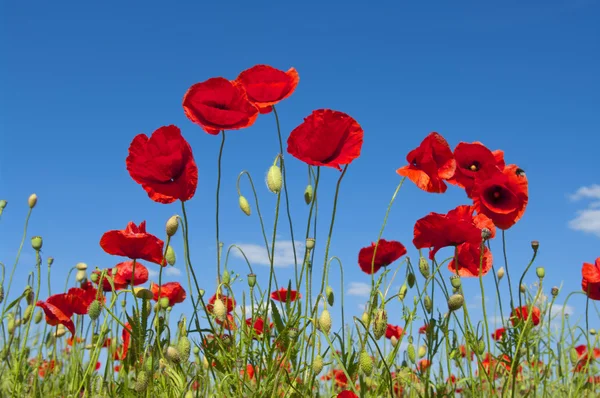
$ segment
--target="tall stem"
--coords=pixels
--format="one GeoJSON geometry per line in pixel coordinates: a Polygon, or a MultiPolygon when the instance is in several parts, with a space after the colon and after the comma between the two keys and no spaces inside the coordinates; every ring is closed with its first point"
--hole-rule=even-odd
{"type": "Polygon", "coordinates": [[[225,131],[223,130],[221,134],[222,135],[222,139],[219,152],[218,161],[218,174],[217,178],[216,199],[216,241],[217,263],[217,283],[220,284],[221,282],[221,277],[220,254],[220,240],[219,217],[220,189],[221,177],[221,170],[222,158],[223,150],[225,142],[225,131]]]}

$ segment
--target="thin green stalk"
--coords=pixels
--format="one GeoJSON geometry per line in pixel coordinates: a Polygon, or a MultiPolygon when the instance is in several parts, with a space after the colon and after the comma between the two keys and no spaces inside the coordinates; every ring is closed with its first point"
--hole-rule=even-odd
{"type": "Polygon", "coordinates": [[[222,139],[219,152],[218,159],[218,173],[217,177],[216,200],[216,239],[217,261],[217,283],[220,284],[221,282],[220,252],[220,238],[219,215],[220,193],[222,158],[223,150],[225,142],[225,132],[223,129],[222,133],[222,139]]]}

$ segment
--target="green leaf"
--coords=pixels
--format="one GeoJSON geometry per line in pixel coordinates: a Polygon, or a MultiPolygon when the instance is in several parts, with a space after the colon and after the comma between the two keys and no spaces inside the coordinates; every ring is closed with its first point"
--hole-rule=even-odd
{"type": "Polygon", "coordinates": [[[8,305],[4,312],[3,316],[4,318],[4,314],[5,314],[10,311],[13,307],[19,303],[19,301],[25,297],[25,293],[23,293],[23,294],[8,305]]]}
{"type": "Polygon", "coordinates": [[[271,301],[272,310],[272,314],[275,325],[278,332],[281,333],[285,328],[281,316],[277,307],[277,306],[273,300],[269,300],[271,301]]]}

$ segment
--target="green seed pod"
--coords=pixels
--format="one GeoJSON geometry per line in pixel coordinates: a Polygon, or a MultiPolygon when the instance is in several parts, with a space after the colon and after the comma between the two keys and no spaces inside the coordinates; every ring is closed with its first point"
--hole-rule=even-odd
{"type": "Polygon", "coordinates": [[[433,307],[433,303],[431,298],[427,295],[424,297],[424,301],[423,303],[426,311],[430,314],[432,311],[433,307]]]}
{"type": "Polygon", "coordinates": [[[305,190],[304,195],[304,199],[306,204],[308,205],[312,202],[313,196],[313,188],[311,184],[308,184],[305,190]]]}
{"type": "Polygon", "coordinates": [[[464,302],[464,296],[460,294],[455,294],[451,296],[450,296],[448,300],[448,307],[450,312],[455,311],[459,309],[463,306],[464,302]]]}
{"type": "Polygon", "coordinates": [[[416,356],[414,344],[410,343],[407,348],[407,356],[411,363],[416,363],[416,356]]]}
{"type": "Polygon", "coordinates": [[[324,309],[318,319],[318,325],[321,331],[322,330],[325,334],[329,333],[331,329],[332,323],[331,317],[329,311],[326,309],[324,309]]]}
{"type": "Polygon", "coordinates": [[[310,251],[311,250],[314,248],[315,244],[315,239],[313,238],[307,238],[305,244],[306,249],[310,251]]]}
{"type": "Polygon", "coordinates": [[[93,300],[88,309],[88,314],[91,320],[96,320],[100,316],[102,308],[102,304],[97,300],[93,300]]]}
{"type": "Polygon", "coordinates": [[[251,214],[251,209],[250,205],[248,201],[244,196],[240,195],[239,198],[239,206],[243,213],[250,217],[251,214]]]}
{"type": "Polygon", "coordinates": [[[277,194],[281,191],[282,185],[282,175],[280,167],[275,164],[269,168],[267,175],[267,179],[266,180],[268,189],[273,193],[277,194]]]}
{"type": "Polygon", "coordinates": [[[373,333],[376,340],[379,340],[385,333],[387,329],[387,312],[383,309],[379,309],[375,311],[375,316],[373,326],[373,333]]]}
{"type": "Polygon", "coordinates": [[[41,249],[43,245],[43,242],[42,237],[38,236],[35,236],[31,238],[31,243],[34,250],[39,252],[41,249]]]}
{"type": "Polygon", "coordinates": [[[253,288],[256,284],[256,275],[254,274],[248,274],[247,279],[247,280],[249,287],[253,288]]]}
{"type": "Polygon", "coordinates": [[[452,286],[457,289],[461,287],[461,280],[460,276],[456,275],[454,275],[450,277],[451,283],[452,286]]]}
{"type": "Polygon", "coordinates": [[[359,365],[360,369],[364,375],[369,376],[373,371],[374,363],[373,365],[373,360],[369,354],[365,351],[362,351],[359,358],[359,365]]]}
{"type": "Polygon", "coordinates": [[[409,288],[413,288],[416,281],[416,278],[414,273],[410,272],[409,273],[407,276],[407,280],[408,286],[409,288]]]}
{"type": "Polygon", "coordinates": [[[176,261],[176,255],[174,250],[172,246],[168,244],[167,249],[165,254],[165,258],[166,260],[168,265],[173,266],[175,265],[176,261]]]}
{"type": "Polygon", "coordinates": [[[191,351],[191,345],[190,341],[187,336],[183,336],[179,339],[178,343],[178,347],[177,347],[180,353],[181,359],[182,361],[187,362],[189,358],[191,351]]]}
{"type": "Polygon", "coordinates": [[[334,304],[334,293],[332,288],[330,287],[332,286],[327,286],[326,289],[326,295],[327,301],[330,306],[333,306],[334,304]]]}
{"type": "Polygon", "coordinates": [[[559,293],[559,288],[555,286],[551,288],[551,294],[553,297],[557,297],[559,293]]]}
{"type": "Polygon", "coordinates": [[[315,375],[315,376],[321,373],[322,370],[324,366],[324,362],[322,357],[321,355],[317,355],[314,359],[312,363],[312,369],[315,375]]]}
{"type": "Polygon", "coordinates": [[[48,267],[51,267],[54,261],[54,258],[52,257],[48,257],[47,259],[47,263],[48,267]]]}
{"type": "Polygon", "coordinates": [[[161,297],[159,300],[159,305],[161,309],[165,309],[169,307],[169,298],[167,297],[161,297]]]}
{"type": "Polygon", "coordinates": [[[538,252],[537,251],[539,247],[539,241],[537,241],[535,240],[531,242],[531,246],[534,252],[538,252]]]}
{"type": "Polygon", "coordinates": [[[423,257],[420,257],[419,262],[419,269],[423,277],[427,279],[430,275],[430,268],[429,263],[427,259],[423,257]]]}

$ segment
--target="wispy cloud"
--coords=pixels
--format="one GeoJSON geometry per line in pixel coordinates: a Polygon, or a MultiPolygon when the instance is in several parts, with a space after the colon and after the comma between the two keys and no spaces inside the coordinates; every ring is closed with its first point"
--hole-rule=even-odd
{"type": "Polygon", "coordinates": [[[159,272],[153,269],[149,268],[148,269],[148,273],[150,278],[157,278],[159,276],[159,272]]]}
{"type": "Polygon", "coordinates": [[[574,193],[569,196],[572,201],[578,201],[584,199],[590,199],[593,201],[587,205],[587,208],[578,211],[576,216],[574,219],[570,220],[568,225],[571,229],[595,235],[600,237],[600,185],[594,183],[593,185],[581,187],[574,193]]]}
{"type": "Polygon", "coordinates": [[[182,273],[181,269],[174,267],[169,266],[165,271],[165,274],[169,276],[180,276],[182,273]]]}
{"type": "MultiPolygon", "coordinates": [[[[270,265],[269,257],[269,253],[264,245],[244,243],[236,243],[237,246],[241,248],[250,263],[254,265],[270,265]]],[[[288,267],[294,264],[294,255],[292,242],[288,240],[276,241],[274,257],[274,267],[288,267]]],[[[296,251],[298,259],[301,260],[304,246],[301,242],[295,242],[296,251]]],[[[244,259],[243,255],[237,250],[233,250],[234,256],[244,259]]]]}
{"type": "Polygon", "coordinates": [[[371,285],[365,283],[359,282],[351,282],[348,287],[346,294],[350,296],[367,297],[370,295],[371,289],[371,285]]]}
{"type": "Polygon", "coordinates": [[[552,317],[556,316],[561,317],[564,309],[564,313],[570,315],[574,314],[574,307],[573,307],[569,305],[564,306],[564,305],[554,303],[552,307],[551,314],[552,317]]]}

